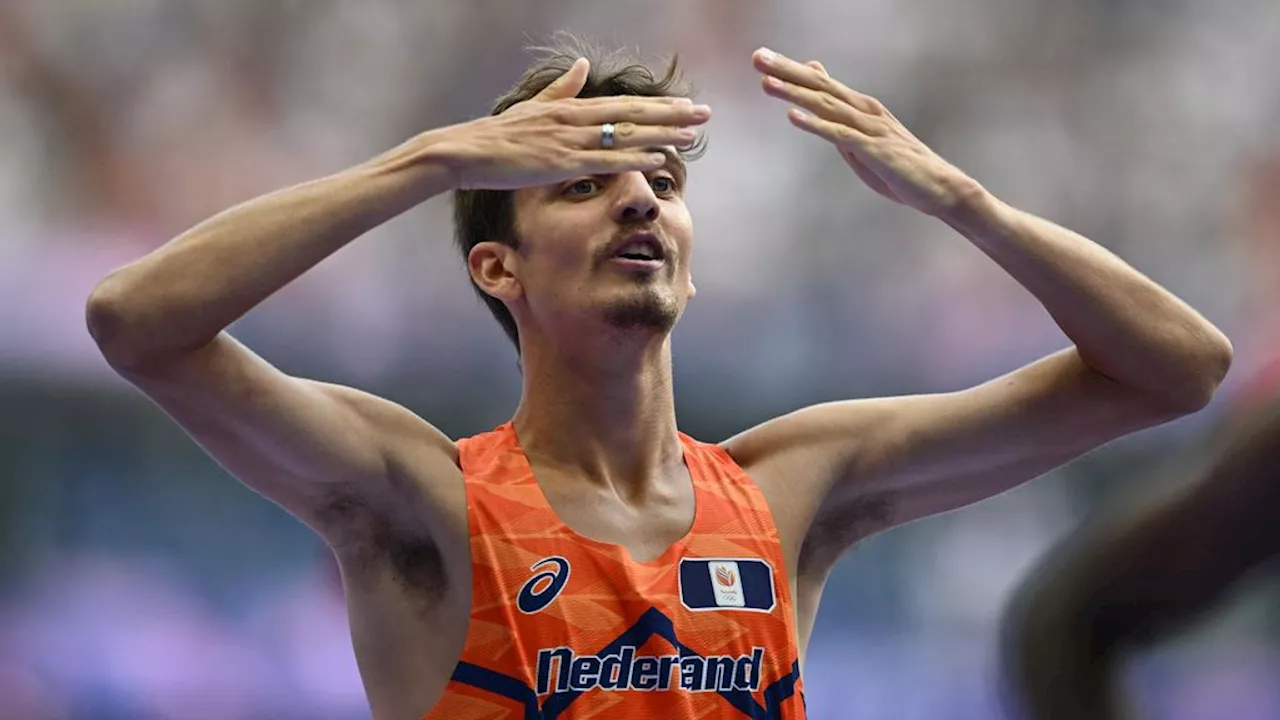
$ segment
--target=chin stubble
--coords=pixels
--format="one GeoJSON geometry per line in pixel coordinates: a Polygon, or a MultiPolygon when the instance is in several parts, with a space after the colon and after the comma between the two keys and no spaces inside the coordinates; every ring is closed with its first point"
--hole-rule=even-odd
{"type": "Polygon", "coordinates": [[[678,309],[673,299],[665,296],[653,289],[648,289],[637,296],[610,305],[605,312],[605,318],[611,326],[621,329],[649,329],[661,331],[671,330],[678,317],[678,309]]]}

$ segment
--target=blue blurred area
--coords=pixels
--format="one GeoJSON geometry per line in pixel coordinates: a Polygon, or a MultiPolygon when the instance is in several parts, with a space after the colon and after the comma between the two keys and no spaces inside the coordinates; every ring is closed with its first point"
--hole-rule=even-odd
{"type": "MultiPolygon", "coordinates": [[[[759,45],[823,63],[833,76],[884,101],[916,134],[1007,201],[1094,237],[1199,309],[1233,337],[1238,361],[1217,403],[1193,418],[1123,440],[1002,497],[873,538],[852,551],[830,582],[805,669],[813,718],[1001,718],[994,630],[1009,589],[1033,560],[1093,509],[1193,468],[1210,432],[1230,425],[1238,407],[1280,386],[1263,368],[1280,353],[1280,89],[1271,76],[1280,56],[1280,5],[1268,0],[1210,3],[892,0],[757,2],[446,2],[228,1],[75,3],[0,3],[0,720],[368,718],[351,650],[337,573],[327,552],[297,521],[233,481],[158,411],[107,370],[83,328],[82,303],[96,280],[214,212],[261,193],[357,163],[425,129],[478,116],[519,76],[528,58],[520,48],[560,27],[655,54],[677,51],[715,114],[707,156],[692,166],[688,200],[697,225],[694,276],[700,291],[675,334],[675,367],[681,427],[703,440],[719,440],[779,413],[819,400],[964,388],[1063,346],[1067,341],[1031,297],[946,226],[892,205],[863,188],[828,146],[791,128],[778,104],[762,95],[748,56],[759,45]]],[[[285,371],[358,386],[400,400],[456,438],[505,421],[520,388],[513,352],[471,291],[451,244],[448,203],[441,197],[369,234],[249,314],[232,331],[285,371]]],[[[1152,717],[1187,720],[1280,718],[1280,625],[1276,583],[1260,579],[1196,632],[1144,655],[1132,679],[1152,717]]]]}

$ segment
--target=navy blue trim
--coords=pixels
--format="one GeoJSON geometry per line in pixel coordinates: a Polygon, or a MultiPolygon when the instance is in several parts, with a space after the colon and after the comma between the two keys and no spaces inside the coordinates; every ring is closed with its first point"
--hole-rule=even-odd
{"type": "MultiPolygon", "coordinates": [[[[767,717],[771,718],[780,717],[780,710],[782,703],[793,696],[796,690],[796,685],[800,677],[799,661],[795,661],[789,674],[780,678],[765,689],[764,695],[767,711],[767,717]]],[[[803,693],[800,699],[803,705],[803,693]]]]}
{"type": "MultiPolygon", "coordinates": [[[[524,720],[556,720],[583,692],[569,691],[551,694],[539,709],[536,692],[519,679],[466,662],[459,662],[452,676],[454,681],[502,696],[524,704],[524,720]]],[[[781,720],[782,704],[795,695],[795,689],[800,676],[798,661],[792,664],[791,672],[775,681],[764,690],[765,707],[760,707],[750,692],[741,690],[716,692],[750,720],[781,720]]],[[[594,654],[599,655],[618,654],[623,646],[640,647],[651,637],[656,635],[670,642],[678,651],[681,657],[702,656],[678,641],[672,620],[652,606],[628,629],[615,640],[594,654]]]]}
{"type": "MultiPolygon", "coordinates": [[[[650,607],[637,621],[633,626],[625,631],[614,641],[594,654],[605,655],[618,653],[623,646],[640,647],[652,636],[656,634],[670,641],[679,647],[676,642],[673,623],[655,608],[650,607]]],[[[580,695],[582,691],[569,691],[550,695],[543,705],[544,720],[553,720],[562,712],[580,695]]],[[[681,655],[685,655],[685,649],[680,647],[681,655]]]]}
{"type": "Polygon", "coordinates": [[[524,705],[524,720],[542,720],[543,716],[538,706],[536,693],[519,679],[471,663],[459,662],[450,678],[454,681],[471,686],[511,699],[524,705]]]}

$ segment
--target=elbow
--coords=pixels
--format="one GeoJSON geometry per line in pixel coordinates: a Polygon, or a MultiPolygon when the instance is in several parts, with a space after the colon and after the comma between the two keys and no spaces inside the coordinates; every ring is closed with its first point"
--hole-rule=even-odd
{"type": "Polygon", "coordinates": [[[112,368],[123,374],[132,369],[144,364],[146,353],[138,339],[137,324],[137,310],[130,307],[129,292],[113,273],[99,283],[90,294],[85,303],[85,322],[89,333],[105,359],[112,368]]]}
{"type": "Polygon", "coordinates": [[[1206,335],[1199,343],[1199,357],[1205,384],[1208,388],[1206,402],[1210,399],[1229,371],[1234,359],[1234,348],[1228,337],[1215,327],[1210,326],[1206,335]]]}
{"type": "Polygon", "coordinates": [[[88,332],[101,351],[118,343],[124,323],[124,319],[118,295],[112,287],[112,280],[110,276],[95,287],[88,297],[85,304],[85,320],[88,332]]]}
{"type": "Polygon", "coordinates": [[[1179,415],[1193,414],[1209,404],[1228,373],[1234,358],[1234,350],[1229,338],[1212,326],[1206,336],[1198,339],[1188,356],[1186,363],[1187,370],[1184,379],[1169,397],[1170,409],[1179,415]]]}

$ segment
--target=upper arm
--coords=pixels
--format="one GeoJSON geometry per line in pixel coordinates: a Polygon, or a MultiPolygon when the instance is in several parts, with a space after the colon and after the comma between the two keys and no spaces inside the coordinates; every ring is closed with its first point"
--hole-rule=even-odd
{"type": "Polygon", "coordinates": [[[879,530],[975,502],[1018,485],[1119,436],[1168,419],[1178,414],[1092,370],[1071,347],[974,388],[950,393],[835,402],[807,408],[758,426],[726,442],[732,455],[766,484],[783,487],[766,491],[777,497],[792,531],[815,552],[821,544],[824,565],[858,539],[879,530]]]}
{"type": "Polygon", "coordinates": [[[293,377],[280,371],[223,332],[205,347],[179,358],[121,373],[154,401],[229,472],[256,491],[279,504],[331,540],[351,518],[344,516],[356,507],[389,512],[417,490],[406,466],[413,462],[416,471],[439,475],[455,468],[455,447],[443,434],[401,406],[354,389],[293,377]]]}

